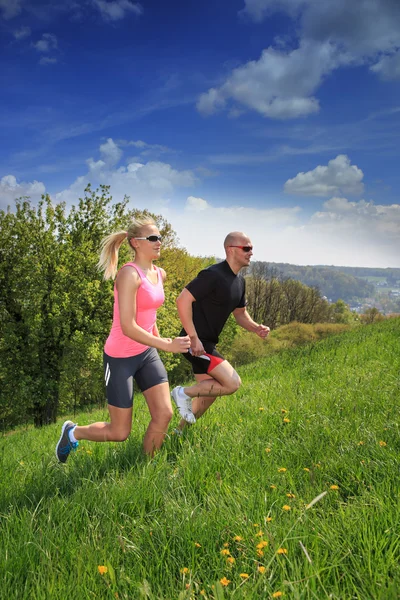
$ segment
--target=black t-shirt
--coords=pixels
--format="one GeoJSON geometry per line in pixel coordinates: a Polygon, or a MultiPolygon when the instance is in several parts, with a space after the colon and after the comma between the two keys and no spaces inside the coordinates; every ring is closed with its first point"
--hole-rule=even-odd
{"type": "MultiPolygon", "coordinates": [[[[193,304],[193,320],[199,339],[216,344],[220,334],[230,314],[237,308],[246,307],[245,294],[245,279],[240,275],[235,275],[226,260],[220,263],[213,265],[201,271],[185,288],[197,299],[193,304]]],[[[187,333],[182,329],[184,335],[187,333]]]]}

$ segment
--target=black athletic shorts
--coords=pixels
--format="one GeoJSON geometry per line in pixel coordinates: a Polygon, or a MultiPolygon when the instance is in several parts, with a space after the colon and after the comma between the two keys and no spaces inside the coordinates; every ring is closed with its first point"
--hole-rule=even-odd
{"type": "Polygon", "coordinates": [[[203,346],[206,353],[202,356],[198,357],[193,356],[190,352],[184,353],[183,352],[183,356],[191,363],[193,372],[195,374],[205,374],[209,373],[217,366],[225,360],[225,359],[216,349],[215,345],[211,343],[202,341],[203,346]]]}
{"type": "Polygon", "coordinates": [[[121,408],[131,408],[133,404],[134,387],[133,380],[134,378],[142,392],[158,384],[168,382],[168,377],[164,366],[155,348],[151,347],[142,353],[135,356],[124,358],[117,358],[111,357],[104,353],[104,370],[107,398],[108,404],[121,408]]]}

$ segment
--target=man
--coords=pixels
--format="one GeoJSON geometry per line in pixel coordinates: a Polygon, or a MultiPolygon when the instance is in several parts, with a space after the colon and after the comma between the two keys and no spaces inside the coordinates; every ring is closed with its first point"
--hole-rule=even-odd
{"type": "Polygon", "coordinates": [[[189,353],[183,354],[191,363],[197,384],[187,387],[178,386],[171,392],[182,418],[179,429],[183,429],[186,423],[194,423],[212,404],[217,396],[228,395],[237,391],[241,384],[240,376],[216,349],[220,334],[231,312],[240,326],[262,338],[266,338],[270,331],[269,327],[254,322],[246,310],[245,289],[245,280],[239,273],[242,268],[248,266],[253,252],[253,246],[248,236],[242,232],[235,231],[228,234],[225,239],[224,244],[226,259],[201,271],[186,287],[177,298],[177,306],[183,329],[180,335],[189,335],[191,343],[189,353]]]}

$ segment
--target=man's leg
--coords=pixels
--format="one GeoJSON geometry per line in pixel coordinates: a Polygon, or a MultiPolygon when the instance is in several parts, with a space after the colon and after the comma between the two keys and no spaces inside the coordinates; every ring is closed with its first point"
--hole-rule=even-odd
{"type": "MultiPolygon", "coordinates": [[[[207,374],[195,374],[196,382],[193,386],[184,387],[183,392],[188,396],[192,398],[192,411],[196,418],[196,420],[202,416],[214,402],[217,396],[229,395],[237,391],[241,385],[241,381],[239,376],[227,360],[225,360],[207,374]]],[[[179,429],[183,429],[187,423],[183,418],[179,424],[179,429]]]]}
{"type": "Polygon", "coordinates": [[[241,380],[238,374],[229,362],[224,360],[208,373],[205,378],[202,379],[192,386],[184,387],[183,390],[189,397],[194,398],[202,396],[213,397],[229,395],[237,391],[241,384],[241,380]]]}

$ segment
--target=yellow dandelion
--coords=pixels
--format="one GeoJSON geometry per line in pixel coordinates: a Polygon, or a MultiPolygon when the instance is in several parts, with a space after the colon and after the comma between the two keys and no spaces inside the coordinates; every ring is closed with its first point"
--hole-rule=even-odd
{"type": "Polygon", "coordinates": [[[200,548],[201,546],[202,545],[197,542],[194,543],[195,547],[200,548]]]}
{"type": "Polygon", "coordinates": [[[243,540],[244,539],[240,536],[238,535],[233,538],[235,540],[233,541],[239,542],[243,540]]]}
{"type": "Polygon", "coordinates": [[[339,488],[339,486],[334,484],[335,485],[331,485],[330,488],[332,490],[338,490],[339,488]]]}
{"type": "Polygon", "coordinates": [[[271,448],[265,448],[265,452],[268,453],[270,453],[271,452],[271,448]]]}
{"type": "Polygon", "coordinates": [[[387,443],[386,442],[381,440],[380,442],[379,440],[379,445],[382,447],[386,447],[387,445],[387,443]]]}
{"type": "Polygon", "coordinates": [[[283,408],[281,410],[282,414],[287,414],[288,412],[289,411],[283,408]]]}
{"type": "Polygon", "coordinates": [[[243,579],[245,579],[249,578],[249,574],[245,573],[240,573],[240,577],[243,579]]]}
{"type": "Polygon", "coordinates": [[[295,498],[295,495],[292,493],[288,493],[286,494],[288,498],[295,498]]]}
{"type": "Polygon", "coordinates": [[[259,407],[259,411],[264,411],[264,407],[259,407]]]}
{"type": "Polygon", "coordinates": [[[227,542],[226,542],[222,545],[226,548],[229,547],[229,543],[227,542]]]}
{"type": "Polygon", "coordinates": [[[235,563],[235,558],[233,557],[228,557],[227,559],[227,563],[231,564],[231,565],[235,563]]]}
{"type": "Polygon", "coordinates": [[[291,509],[292,508],[288,505],[285,505],[281,508],[286,511],[290,511],[291,509]]]}
{"type": "Polygon", "coordinates": [[[285,417],[283,420],[284,423],[290,423],[290,419],[285,417]]]}
{"type": "Polygon", "coordinates": [[[310,469],[306,467],[307,468],[303,468],[304,471],[309,472],[310,470],[310,469]]]}
{"type": "Polygon", "coordinates": [[[256,537],[262,537],[264,535],[262,531],[263,530],[259,530],[256,535],[256,537]]]}
{"type": "Polygon", "coordinates": [[[103,565],[99,565],[98,568],[98,572],[102,575],[108,572],[108,568],[107,567],[103,565]]]}
{"type": "Polygon", "coordinates": [[[253,523],[254,528],[255,527],[259,527],[259,523],[253,523]]]}
{"type": "Polygon", "coordinates": [[[264,553],[262,549],[258,549],[257,551],[257,555],[260,557],[264,556],[264,553]]]}
{"type": "Polygon", "coordinates": [[[268,542],[266,541],[262,541],[258,544],[257,544],[256,548],[258,549],[262,549],[268,545],[268,542]]]}
{"type": "Polygon", "coordinates": [[[189,572],[189,568],[185,567],[183,568],[181,568],[180,571],[181,574],[188,574],[189,572]]]}
{"type": "Polygon", "coordinates": [[[259,566],[258,567],[258,572],[263,574],[264,572],[265,574],[266,568],[266,567],[261,565],[259,566]]]}
{"type": "Polygon", "coordinates": [[[286,555],[288,552],[286,548],[285,548],[282,547],[277,550],[277,554],[283,555],[284,554],[286,555]]]}
{"type": "Polygon", "coordinates": [[[220,578],[220,582],[224,587],[228,586],[231,581],[225,577],[224,576],[221,580],[220,578]]]}
{"type": "Polygon", "coordinates": [[[276,486],[274,485],[270,485],[271,490],[272,489],[276,489],[276,486]]]}
{"type": "Polygon", "coordinates": [[[364,445],[365,442],[364,441],[360,441],[359,440],[358,445],[364,445]]]}
{"type": "Polygon", "coordinates": [[[287,471],[287,469],[283,467],[279,468],[278,467],[278,472],[281,473],[283,473],[287,471]]]}
{"type": "Polygon", "coordinates": [[[227,549],[222,549],[220,553],[222,553],[220,554],[224,556],[228,556],[230,555],[230,551],[227,549]]]}
{"type": "Polygon", "coordinates": [[[274,598],[278,598],[283,596],[283,593],[281,591],[277,591],[272,594],[273,599],[274,598]]]}
{"type": "Polygon", "coordinates": [[[206,594],[205,590],[203,588],[200,592],[201,597],[202,596],[205,596],[206,594]]]}
{"type": "Polygon", "coordinates": [[[272,520],[272,518],[270,517],[266,517],[265,521],[267,522],[271,522],[272,520]]]}

